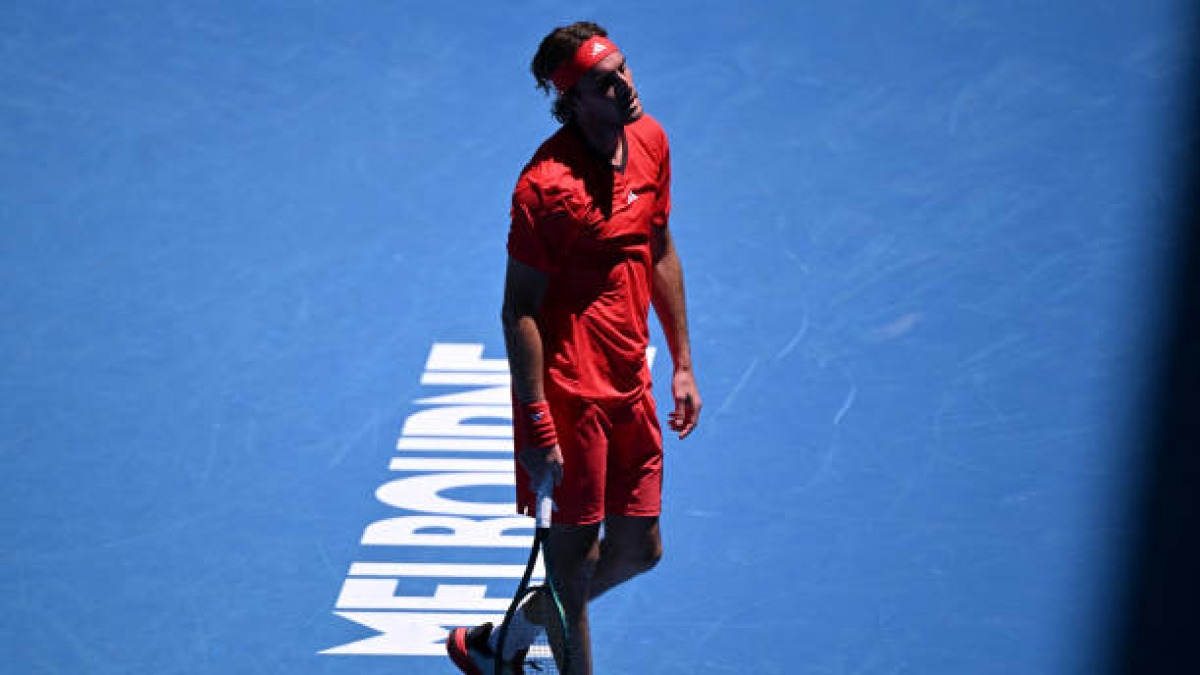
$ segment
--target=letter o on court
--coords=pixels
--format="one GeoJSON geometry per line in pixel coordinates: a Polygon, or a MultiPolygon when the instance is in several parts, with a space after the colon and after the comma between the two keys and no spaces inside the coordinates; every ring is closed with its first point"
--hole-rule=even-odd
{"type": "Polygon", "coordinates": [[[471,516],[499,516],[512,515],[515,511],[515,503],[473,502],[447,498],[441,494],[445,490],[486,486],[514,486],[513,473],[465,472],[422,475],[395,480],[381,486],[376,492],[376,497],[382,502],[396,508],[428,513],[471,516]]]}

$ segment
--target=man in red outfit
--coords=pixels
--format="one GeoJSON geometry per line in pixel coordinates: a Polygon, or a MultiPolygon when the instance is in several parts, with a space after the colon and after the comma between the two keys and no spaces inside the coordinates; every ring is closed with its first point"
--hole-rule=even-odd
{"type": "MultiPolygon", "coordinates": [[[[556,88],[554,115],[564,125],[542,145],[522,172],[514,191],[502,320],[513,382],[518,504],[523,513],[533,513],[532,487],[549,474],[556,484],[554,524],[547,544],[549,565],[567,618],[574,675],[592,674],[587,602],[655,565],[663,553],[659,528],[663,453],[646,354],[649,339],[648,312],[654,306],[674,363],[670,427],[684,439],[696,426],[702,404],[692,371],[681,265],[668,228],[670,205],[670,161],[666,134],[656,121],[644,113],[625,57],[598,24],[582,22],[553,30],[542,42],[531,66],[540,89],[556,88]]],[[[510,660],[515,654],[496,655],[492,626],[453,630],[446,645],[454,662],[468,675],[492,675],[495,659],[510,660]]]]}

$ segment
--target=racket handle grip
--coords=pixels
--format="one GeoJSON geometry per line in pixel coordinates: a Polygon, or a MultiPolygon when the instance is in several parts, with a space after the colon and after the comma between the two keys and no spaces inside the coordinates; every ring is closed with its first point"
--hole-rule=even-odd
{"type": "Polygon", "coordinates": [[[550,527],[552,518],[554,480],[552,475],[548,471],[543,479],[537,487],[536,492],[537,496],[536,505],[536,527],[540,529],[545,529],[550,527]]]}

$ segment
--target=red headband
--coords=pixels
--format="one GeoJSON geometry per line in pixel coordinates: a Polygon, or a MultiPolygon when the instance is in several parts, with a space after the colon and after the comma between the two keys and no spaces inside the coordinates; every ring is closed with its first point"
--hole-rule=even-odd
{"type": "Polygon", "coordinates": [[[551,75],[551,79],[558,91],[562,93],[574,86],[584,74],[609,54],[620,51],[616,45],[606,38],[598,35],[590,38],[581,44],[571,60],[563,62],[551,75]]]}

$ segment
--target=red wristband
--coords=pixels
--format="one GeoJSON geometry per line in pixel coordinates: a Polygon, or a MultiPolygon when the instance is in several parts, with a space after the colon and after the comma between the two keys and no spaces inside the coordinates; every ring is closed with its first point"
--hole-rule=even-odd
{"type": "Polygon", "coordinates": [[[539,401],[531,403],[518,405],[520,420],[527,432],[527,440],[530,445],[537,448],[551,447],[557,444],[557,437],[548,402],[544,401],[539,401]]]}

